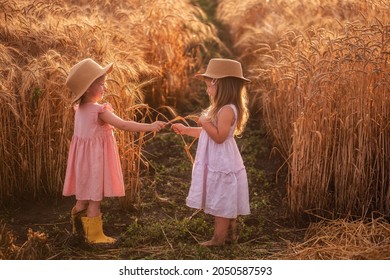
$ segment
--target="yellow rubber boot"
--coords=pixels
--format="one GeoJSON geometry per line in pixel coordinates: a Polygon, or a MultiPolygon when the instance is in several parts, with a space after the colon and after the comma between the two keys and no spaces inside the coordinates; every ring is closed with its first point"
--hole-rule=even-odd
{"type": "Polygon", "coordinates": [[[102,215],[100,214],[99,216],[95,217],[81,217],[81,219],[84,231],[86,241],[89,243],[96,244],[114,244],[117,240],[114,238],[106,236],[103,231],[103,226],[102,215]]]}
{"type": "Polygon", "coordinates": [[[81,217],[86,217],[87,215],[87,209],[77,212],[75,211],[75,207],[73,207],[71,211],[72,227],[72,232],[74,235],[79,234],[83,234],[83,228],[81,220],[81,217]]]}

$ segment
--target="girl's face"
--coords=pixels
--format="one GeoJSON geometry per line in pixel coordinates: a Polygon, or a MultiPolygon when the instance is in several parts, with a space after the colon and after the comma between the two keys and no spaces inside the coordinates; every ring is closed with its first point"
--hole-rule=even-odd
{"type": "Polygon", "coordinates": [[[88,89],[86,93],[88,98],[91,102],[96,102],[103,98],[104,94],[105,90],[106,92],[105,76],[103,76],[94,81],[88,89]]]}
{"type": "Polygon", "coordinates": [[[216,79],[206,78],[205,81],[207,87],[207,91],[206,91],[210,97],[210,98],[214,98],[216,91],[216,81],[217,81],[216,79]]]}

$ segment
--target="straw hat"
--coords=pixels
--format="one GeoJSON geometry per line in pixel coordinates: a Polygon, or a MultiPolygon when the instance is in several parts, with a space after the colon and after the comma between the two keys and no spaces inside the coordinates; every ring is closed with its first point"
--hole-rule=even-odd
{"type": "Polygon", "coordinates": [[[206,77],[215,79],[229,77],[236,77],[248,82],[250,82],[250,80],[244,77],[241,65],[241,63],[237,61],[229,59],[216,58],[212,59],[211,59],[208,65],[205,73],[201,74],[199,73],[194,76],[198,78],[202,78],[206,77]]]}
{"type": "Polygon", "coordinates": [[[82,97],[82,96],[94,81],[105,74],[111,72],[113,63],[111,63],[104,67],[101,66],[91,59],[87,58],[79,62],[71,68],[66,81],[66,84],[75,95],[74,100],[73,98],[72,103],[76,102],[76,101],[82,97]]]}

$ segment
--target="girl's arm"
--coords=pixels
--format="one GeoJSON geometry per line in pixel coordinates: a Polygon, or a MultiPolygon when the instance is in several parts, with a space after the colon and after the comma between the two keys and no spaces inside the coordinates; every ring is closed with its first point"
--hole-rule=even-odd
{"type": "Polygon", "coordinates": [[[119,117],[110,111],[109,110],[105,110],[100,113],[99,114],[99,119],[106,123],[111,125],[121,130],[136,132],[157,131],[158,131],[165,127],[166,123],[161,121],[156,121],[152,123],[141,123],[133,121],[130,121],[124,120],[119,117]]]}
{"type": "Polygon", "coordinates": [[[172,124],[172,129],[173,129],[175,133],[180,134],[191,136],[197,138],[199,138],[202,128],[200,127],[191,127],[183,125],[183,124],[178,123],[176,124],[172,124]]]}
{"type": "Polygon", "coordinates": [[[229,106],[224,106],[220,111],[218,115],[217,127],[214,124],[204,117],[201,117],[198,122],[207,133],[216,143],[220,144],[224,142],[228,136],[231,127],[234,122],[235,115],[233,109],[229,106]]]}

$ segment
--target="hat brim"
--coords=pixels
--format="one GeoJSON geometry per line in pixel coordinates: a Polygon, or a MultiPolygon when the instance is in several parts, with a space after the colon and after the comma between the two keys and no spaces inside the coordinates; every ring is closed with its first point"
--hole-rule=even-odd
{"type": "Polygon", "coordinates": [[[113,63],[111,63],[109,64],[101,69],[102,70],[98,71],[94,77],[94,79],[85,85],[85,87],[81,90],[80,91],[72,101],[72,103],[74,103],[78,101],[84,94],[94,81],[100,77],[111,72],[113,68],[113,63]]]}
{"type": "Polygon", "coordinates": [[[199,73],[197,74],[195,74],[195,78],[202,80],[204,80],[206,78],[214,79],[218,79],[230,77],[237,78],[244,80],[244,81],[249,83],[252,82],[248,79],[244,77],[232,76],[215,76],[199,73]]]}

